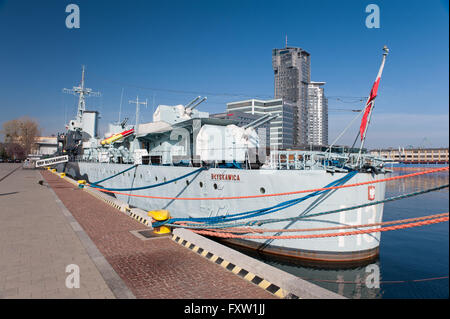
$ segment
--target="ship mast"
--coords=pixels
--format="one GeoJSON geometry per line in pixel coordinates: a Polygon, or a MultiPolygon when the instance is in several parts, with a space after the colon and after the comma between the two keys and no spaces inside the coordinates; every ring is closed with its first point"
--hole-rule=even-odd
{"type": "Polygon", "coordinates": [[[71,89],[64,88],[62,92],[74,95],[79,95],[77,111],[77,115],[75,125],[71,125],[74,129],[81,128],[83,120],[83,113],[85,112],[86,108],[85,98],[88,96],[99,96],[102,94],[99,92],[94,92],[89,88],[85,88],[85,67],[83,64],[82,69],[82,73],[81,82],[79,86],[75,86],[71,89]]]}
{"type": "Polygon", "coordinates": [[[376,99],[379,84],[384,67],[386,58],[389,52],[388,46],[383,46],[383,55],[382,62],[379,69],[377,76],[365,106],[364,113],[360,128],[360,132],[359,132],[361,140],[361,144],[358,155],[357,163],[359,164],[361,157],[362,149],[363,149],[367,131],[370,121],[372,112],[374,107],[375,97],[376,99]]]}
{"type": "Polygon", "coordinates": [[[129,100],[129,103],[132,104],[136,104],[136,118],[135,131],[137,135],[138,130],[139,120],[140,107],[139,106],[140,104],[145,105],[146,108],[147,106],[147,100],[146,98],[145,102],[139,101],[139,97],[137,96],[135,101],[129,100]]]}

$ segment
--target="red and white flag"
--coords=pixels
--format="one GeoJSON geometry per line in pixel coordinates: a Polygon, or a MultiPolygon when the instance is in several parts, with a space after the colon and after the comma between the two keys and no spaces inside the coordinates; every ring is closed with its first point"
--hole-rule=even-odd
{"type": "Polygon", "coordinates": [[[378,86],[379,86],[380,78],[377,78],[377,79],[373,85],[370,95],[366,104],[364,115],[363,115],[360,128],[360,133],[361,141],[362,139],[363,141],[366,130],[367,123],[368,121],[368,117],[373,107],[375,98],[376,98],[377,94],[378,86]]]}
{"type": "Polygon", "coordinates": [[[386,46],[384,49],[385,53],[383,55],[383,59],[376,79],[373,85],[371,90],[370,95],[366,103],[364,114],[362,118],[361,124],[360,127],[360,135],[361,141],[363,141],[365,137],[367,127],[369,119],[369,116],[373,108],[375,98],[376,98],[379,85],[385,62],[386,57],[388,50],[386,46]]]}

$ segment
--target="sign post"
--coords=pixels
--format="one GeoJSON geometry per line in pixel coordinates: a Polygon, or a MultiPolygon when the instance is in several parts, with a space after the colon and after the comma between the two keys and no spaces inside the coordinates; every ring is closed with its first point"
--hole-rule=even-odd
{"type": "Polygon", "coordinates": [[[61,163],[68,162],[68,155],[63,155],[65,156],[61,156],[50,158],[44,159],[36,161],[35,167],[37,168],[38,167],[47,166],[61,163]]]}

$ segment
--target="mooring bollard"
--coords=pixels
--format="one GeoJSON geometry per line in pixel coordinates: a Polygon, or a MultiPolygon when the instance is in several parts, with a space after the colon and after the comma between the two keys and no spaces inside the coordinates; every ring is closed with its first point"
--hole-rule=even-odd
{"type": "MultiPolygon", "coordinates": [[[[164,221],[169,219],[170,218],[170,214],[168,210],[154,210],[148,212],[148,216],[153,217],[151,218],[155,221],[164,221]]],[[[154,233],[159,235],[164,234],[169,234],[171,231],[170,227],[163,225],[162,226],[154,228],[154,233]]]]}
{"type": "Polygon", "coordinates": [[[86,184],[86,180],[78,180],[78,188],[83,189],[86,184]]]}

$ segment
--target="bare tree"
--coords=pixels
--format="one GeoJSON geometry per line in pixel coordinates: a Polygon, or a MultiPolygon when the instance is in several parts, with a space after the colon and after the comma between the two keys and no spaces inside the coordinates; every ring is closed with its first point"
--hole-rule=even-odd
{"type": "Polygon", "coordinates": [[[11,120],[3,123],[3,128],[2,132],[4,135],[5,142],[5,146],[10,145],[10,147],[5,147],[9,156],[15,157],[20,156],[21,158],[25,157],[30,154],[36,140],[36,139],[40,134],[40,130],[37,122],[34,120],[27,117],[22,117],[22,118],[11,120]],[[19,145],[21,150],[19,152],[19,145]]]}
{"type": "Polygon", "coordinates": [[[33,148],[36,141],[36,138],[40,135],[40,131],[37,122],[29,118],[26,117],[24,118],[19,119],[21,125],[20,126],[20,136],[22,140],[21,146],[22,145],[26,153],[26,155],[30,154],[32,149],[33,148]]]}
{"type": "Polygon", "coordinates": [[[4,135],[4,140],[5,144],[16,142],[19,140],[19,129],[20,127],[19,120],[15,119],[3,123],[3,128],[2,132],[4,135]]]}
{"type": "Polygon", "coordinates": [[[6,153],[5,145],[1,143],[0,144],[0,159],[6,159],[8,156],[7,151],[6,153]]]}
{"type": "Polygon", "coordinates": [[[17,160],[17,159],[21,160],[25,158],[27,154],[22,146],[16,143],[9,143],[7,144],[6,145],[6,151],[7,157],[11,158],[12,159],[17,160]]]}

